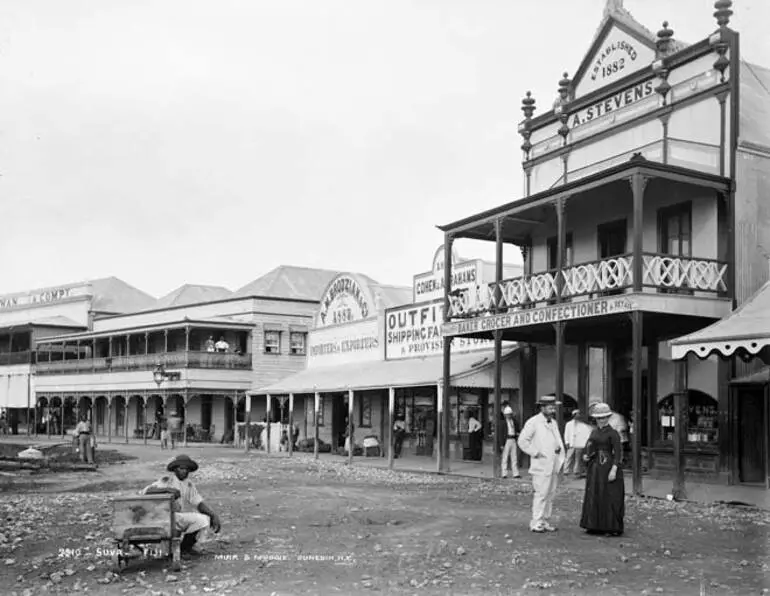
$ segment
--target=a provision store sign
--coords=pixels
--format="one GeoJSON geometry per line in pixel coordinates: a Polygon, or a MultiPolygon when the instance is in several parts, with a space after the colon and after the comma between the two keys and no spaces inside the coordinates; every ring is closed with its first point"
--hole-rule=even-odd
{"type": "MultiPolygon", "coordinates": [[[[443,350],[443,338],[441,334],[441,326],[443,319],[443,301],[429,303],[409,305],[386,310],[385,319],[385,359],[396,359],[417,358],[441,354],[443,350]]],[[[457,338],[452,344],[452,353],[461,353],[481,349],[490,349],[494,347],[494,341],[475,338],[457,338]]]]}
{"type": "Polygon", "coordinates": [[[634,304],[624,297],[616,297],[545,307],[537,309],[524,310],[493,316],[488,316],[447,323],[442,327],[442,336],[451,336],[490,331],[580,319],[632,311],[634,304]]]}

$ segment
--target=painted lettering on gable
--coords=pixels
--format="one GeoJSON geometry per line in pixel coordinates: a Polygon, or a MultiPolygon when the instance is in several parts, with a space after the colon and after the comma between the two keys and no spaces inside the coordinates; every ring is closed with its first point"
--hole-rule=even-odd
{"type": "Polygon", "coordinates": [[[591,80],[606,79],[623,71],[629,63],[636,61],[638,54],[634,46],[624,40],[616,43],[610,43],[605,46],[594,63],[591,73],[591,80]]]}

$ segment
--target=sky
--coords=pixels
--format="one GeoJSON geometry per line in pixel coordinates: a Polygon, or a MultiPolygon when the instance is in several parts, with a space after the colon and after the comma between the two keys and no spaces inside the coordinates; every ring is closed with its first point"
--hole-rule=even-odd
{"type": "MultiPolygon", "coordinates": [[[[382,283],[410,285],[414,274],[427,270],[443,236],[435,227],[518,198],[522,188],[520,139],[521,97],[530,89],[541,112],[553,102],[562,72],[574,73],[601,22],[604,0],[157,0],[1,0],[0,5],[0,294],[114,275],[159,298],[184,283],[221,285],[234,290],[282,264],[365,273],[382,283]]],[[[667,19],[677,38],[694,43],[716,29],[711,0],[625,0],[625,7],[653,32],[667,19]]],[[[770,66],[770,38],[760,26],[770,21],[770,1],[736,0],[731,26],[741,33],[743,59],[770,66]]],[[[462,258],[493,258],[494,244],[462,241],[455,244],[462,258]]],[[[520,257],[512,246],[505,259],[515,261],[520,257]]]]}

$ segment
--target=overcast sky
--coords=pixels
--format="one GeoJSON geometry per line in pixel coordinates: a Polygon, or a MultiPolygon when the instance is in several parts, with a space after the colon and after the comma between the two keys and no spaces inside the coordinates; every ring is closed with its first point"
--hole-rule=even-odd
{"type": "MultiPolygon", "coordinates": [[[[216,284],[235,290],[281,263],[362,272],[384,283],[410,284],[413,274],[427,269],[442,238],[435,226],[517,198],[521,191],[520,138],[516,131],[522,94],[531,89],[541,111],[553,101],[562,71],[574,74],[601,20],[605,0],[0,0],[0,293],[115,275],[158,297],[184,283],[216,284]]],[[[625,0],[625,7],[654,32],[668,18],[677,38],[698,41],[715,29],[712,0],[625,0]]],[[[736,0],[731,25],[742,33],[742,57],[770,66],[770,36],[761,28],[770,22],[770,1],[736,0]]],[[[492,257],[493,246],[458,245],[463,257],[492,257]]]]}

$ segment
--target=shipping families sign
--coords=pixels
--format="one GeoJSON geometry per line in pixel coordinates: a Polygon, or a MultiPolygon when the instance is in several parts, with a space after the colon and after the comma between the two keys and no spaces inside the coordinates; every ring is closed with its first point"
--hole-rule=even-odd
{"type": "Polygon", "coordinates": [[[344,324],[366,319],[375,314],[374,301],[373,295],[365,279],[358,275],[350,274],[340,274],[329,283],[322,297],[315,327],[325,327],[335,325],[344,324]]]}
{"type": "Polygon", "coordinates": [[[454,321],[443,325],[441,333],[445,336],[451,336],[492,331],[497,330],[574,320],[631,311],[634,307],[632,302],[624,297],[613,297],[574,303],[551,306],[534,309],[526,309],[504,314],[492,316],[485,316],[459,321],[454,321]]]}
{"type": "MultiPolygon", "coordinates": [[[[439,355],[443,350],[443,339],[441,335],[441,326],[443,319],[443,301],[434,301],[427,303],[409,305],[386,310],[385,318],[385,359],[401,359],[439,355]]],[[[452,353],[468,352],[479,349],[490,349],[495,346],[491,340],[461,337],[454,340],[452,344],[452,353]]]]}

